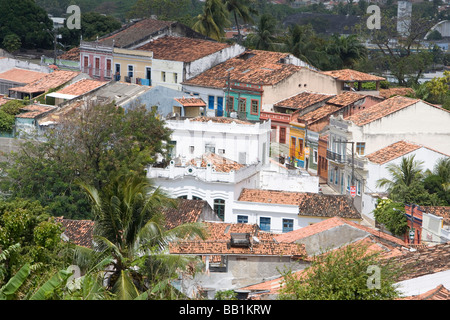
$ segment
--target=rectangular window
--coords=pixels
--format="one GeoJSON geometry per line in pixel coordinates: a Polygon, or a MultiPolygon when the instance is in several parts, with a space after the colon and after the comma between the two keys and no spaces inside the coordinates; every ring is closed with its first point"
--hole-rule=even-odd
{"type": "Polygon", "coordinates": [[[280,134],[279,141],[280,143],[285,144],[286,142],[286,128],[284,127],[280,127],[280,134]]]}
{"type": "Polygon", "coordinates": [[[335,178],[335,182],[334,182],[336,186],[338,184],[339,174],[338,170],[336,168],[335,170],[335,174],[334,172],[335,178]]]}
{"type": "Polygon", "coordinates": [[[214,109],[215,96],[208,96],[208,108],[212,110],[214,109]]]}
{"type": "Polygon", "coordinates": [[[293,230],[293,221],[294,223],[293,219],[283,219],[283,233],[286,232],[294,231],[293,230]]]}
{"type": "Polygon", "coordinates": [[[205,144],[205,153],[209,152],[214,153],[215,153],[215,145],[211,144],[205,144]]]}
{"type": "Polygon", "coordinates": [[[134,76],[134,69],[133,65],[128,65],[128,77],[131,78],[134,76]]]}
{"type": "Polygon", "coordinates": [[[166,82],[166,72],[161,72],[161,80],[162,82],[166,82]]]}
{"type": "Polygon", "coordinates": [[[267,217],[261,217],[260,220],[260,229],[263,231],[270,231],[270,228],[271,218],[267,217]]]}
{"type": "Polygon", "coordinates": [[[251,114],[256,115],[260,114],[259,113],[259,101],[257,100],[253,100],[252,98],[251,103],[251,114]]]}
{"type": "Polygon", "coordinates": [[[194,146],[190,146],[189,149],[190,147],[190,154],[193,154],[194,152],[194,146]]]}
{"type": "Polygon", "coordinates": [[[100,58],[96,57],[95,59],[94,74],[97,76],[101,75],[100,74],[100,58]]]}
{"type": "Polygon", "coordinates": [[[112,63],[111,59],[107,59],[106,62],[106,77],[111,77],[112,69],[112,63]]]}
{"type": "Polygon", "coordinates": [[[174,83],[178,83],[178,77],[177,73],[174,73],[173,75],[173,79],[174,83]]]}
{"type": "Polygon", "coordinates": [[[215,115],[219,116],[223,116],[223,97],[217,97],[217,114],[215,115]]]}
{"type": "Polygon", "coordinates": [[[365,143],[363,142],[360,142],[356,143],[356,153],[359,155],[364,155],[365,153],[365,143]]]}
{"type": "Polygon", "coordinates": [[[229,112],[233,112],[234,110],[234,97],[232,96],[228,96],[227,103],[228,103],[227,107],[227,111],[229,112]]]}
{"type": "Polygon", "coordinates": [[[214,199],[214,211],[221,220],[224,220],[225,201],[226,200],[220,199],[214,199]]]}
{"type": "Polygon", "coordinates": [[[244,98],[239,98],[238,111],[241,112],[246,112],[246,99],[244,98]]]}
{"type": "Polygon", "coordinates": [[[318,160],[318,151],[315,149],[313,149],[313,163],[316,164],[317,164],[318,160]]]}
{"type": "Polygon", "coordinates": [[[240,223],[248,223],[248,216],[242,215],[238,215],[237,218],[237,222],[240,223]]]}
{"type": "Polygon", "coordinates": [[[357,188],[357,195],[358,195],[360,196],[362,191],[361,188],[361,181],[359,180],[358,179],[356,184],[357,188]]]}

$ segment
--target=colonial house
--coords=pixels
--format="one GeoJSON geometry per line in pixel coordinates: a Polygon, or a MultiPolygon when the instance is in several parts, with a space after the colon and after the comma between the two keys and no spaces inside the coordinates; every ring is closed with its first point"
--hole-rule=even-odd
{"type": "MultiPolygon", "coordinates": [[[[135,68],[136,77],[148,76],[150,73],[150,85],[154,86],[159,85],[164,86],[181,91],[182,87],[181,83],[200,74],[206,70],[212,67],[238,55],[245,51],[245,48],[237,44],[229,44],[201,39],[196,39],[185,37],[164,36],[149,42],[144,45],[135,48],[135,50],[154,53],[150,64],[145,66],[145,69],[141,68],[135,68]]],[[[115,60],[116,65],[120,62],[115,60]]],[[[130,63],[127,67],[130,68],[130,63]]]]}
{"type": "Polygon", "coordinates": [[[169,250],[170,255],[187,255],[201,257],[205,265],[202,272],[196,273],[195,277],[182,277],[173,284],[190,297],[202,295],[212,300],[216,291],[230,290],[278,276],[280,271],[288,268],[295,271],[302,270],[310,264],[309,259],[303,259],[306,255],[303,245],[294,243],[284,243],[275,240],[273,234],[261,231],[255,224],[205,222],[209,238],[205,240],[194,239],[170,243],[169,250]]]}
{"type": "MultiPolygon", "coordinates": [[[[369,107],[345,119],[341,116],[335,117],[331,115],[328,130],[328,147],[327,151],[328,167],[328,184],[341,194],[350,193],[350,186],[356,187],[355,205],[366,214],[373,209],[374,203],[370,197],[363,199],[367,193],[376,193],[376,188],[372,188],[374,181],[367,185],[367,171],[367,160],[364,156],[380,151],[379,155],[386,153],[382,149],[403,140],[413,144],[427,146],[422,150],[430,154],[430,149],[435,150],[434,157],[441,153],[447,154],[450,150],[448,143],[449,134],[448,125],[450,118],[450,112],[437,106],[429,104],[418,99],[413,99],[400,96],[395,96],[369,107]]],[[[401,143],[393,146],[390,152],[394,152],[396,146],[403,146],[405,150],[407,144],[401,143]]],[[[376,159],[376,155],[372,159],[376,159]]]]}
{"type": "Polygon", "coordinates": [[[186,37],[194,39],[210,39],[194,31],[188,27],[178,22],[157,20],[149,18],[132,22],[113,32],[91,42],[81,41],[79,57],[81,70],[93,77],[102,80],[117,80],[121,79],[128,82],[137,83],[141,84],[140,79],[144,80],[142,84],[149,84],[147,74],[147,66],[151,69],[151,63],[147,63],[148,57],[151,56],[151,52],[133,52],[133,50],[163,36],[186,37]],[[139,70],[139,74],[135,73],[136,62],[143,65],[143,69],[139,70]],[[115,58],[119,58],[120,62],[113,62],[115,58]],[[125,60],[130,60],[128,64],[125,60]]]}
{"type": "Polygon", "coordinates": [[[355,90],[365,94],[375,95],[379,95],[380,87],[380,82],[386,80],[386,78],[380,77],[373,75],[350,69],[339,69],[341,70],[323,71],[322,73],[329,75],[335,78],[338,82],[342,90],[355,90]],[[362,87],[364,83],[375,83],[375,88],[371,90],[365,89],[362,87]]]}
{"type": "Polygon", "coordinates": [[[246,50],[245,52],[214,67],[189,80],[182,83],[183,91],[198,95],[204,100],[208,102],[208,115],[216,115],[219,107],[223,108],[225,117],[235,112],[242,119],[254,120],[259,121],[262,111],[273,111],[272,107],[274,103],[306,90],[334,94],[341,92],[334,78],[316,71],[309,65],[290,54],[285,53],[257,50],[246,50]]]}
{"type": "Polygon", "coordinates": [[[438,151],[418,144],[402,140],[380,149],[365,156],[366,161],[364,162],[366,174],[364,174],[366,191],[364,193],[366,200],[362,213],[368,216],[371,216],[371,212],[375,207],[376,199],[386,192],[386,187],[377,187],[377,181],[382,178],[391,178],[388,168],[391,165],[400,165],[402,158],[414,156],[414,160],[422,162],[422,168],[424,171],[429,170],[433,170],[433,168],[439,159],[449,157],[449,156],[438,151]],[[368,198],[373,196],[373,199],[368,198]]]}
{"type": "Polygon", "coordinates": [[[46,76],[49,72],[43,72],[37,71],[18,68],[12,68],[0,73],[0,94],[4,95],[8,95],[10,88],[22,87],[42,78],[46,76]]]}
{"type": "Polygon", "coordinates": [[[363,220],[354,206],[351,199],[345,195],[328,195],[306,192],[297,192],[244,188],[235,204],[234,202],[232,213],[232,222],[243,222],[253,224],[258,224],[261,230],[276,233],[284,233],[303,228],[311,224],[334,217],[339,217],[359,223],[363,220]]]}
{"type": "Polygon", "coordinates": [[[18,99],[23,99],[27,97],[30,100],[46,92],[51,89],[56,89],[61,87],[68,83],[84,77],[80,72],[69,71],[61,70],[56,70],[46,75],[45,76],[23,86],[14,87],[9,89],[9,96],[18,99]]]}

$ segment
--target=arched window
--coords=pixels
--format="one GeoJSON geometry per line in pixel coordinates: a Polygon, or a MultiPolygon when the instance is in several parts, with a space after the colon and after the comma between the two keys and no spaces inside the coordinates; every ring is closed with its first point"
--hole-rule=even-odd
{"type": "Polygon", "coordinates": [[[221,199],[214,199],[214,211],[221,220],[224,220],[225,204],[225,200],[221,199]]]}

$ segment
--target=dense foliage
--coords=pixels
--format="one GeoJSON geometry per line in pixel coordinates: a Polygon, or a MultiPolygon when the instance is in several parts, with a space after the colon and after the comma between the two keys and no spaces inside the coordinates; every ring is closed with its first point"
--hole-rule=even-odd
{"type": "Polygon", "coordinates": [[[283,300],[390,300],[400,296],[394,284],[400,275],[400,269],[392,263],[382,260],[379,252],[368,250],[367,245],[349,245],[347,246],[315,257],[311,265],[301,272],[295,273],[290,271],[284,272],[279,297],[283,300]],[[372,270],[379,270],[378,275],[372,270]]]}

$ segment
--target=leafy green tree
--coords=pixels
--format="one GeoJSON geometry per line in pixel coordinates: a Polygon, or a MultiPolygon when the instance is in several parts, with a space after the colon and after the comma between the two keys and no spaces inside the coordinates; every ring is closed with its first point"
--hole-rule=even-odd
{"type": "Polygon", "coordinates": [[[221,0],[206,0],[204,4],[203,11],[195,18],[195,22],[192,28],[196,31],[202,34],[218,41],[221,41],[224,35],[224,28],[228,27],[230,24],[228,17],[229,14],[225,6],[221,0]]]}
{"type": "Polygon", "coordinates": [[[374,211],[374,215],[376,222],[381,224],[385,226],[389,232],[395,235],[400,236],[404,235],[407,230],[407,219],[405,215],[405,206],[403,203],[395,202],[390,199],[379,199],[376,207],[374,211]]]}
{"type": "Polygon", "coordinates": [[[120,29],[121,25],[120,21],[115,18],[111,16],[107,16],[96,12],[81,12],[81,29],[69,29],[65,26],[59,29],[58,28],[58,33],[62,35],[61,43],[67,46],[78,46],[80,43],[80,37],[82,36],[84,41],[90,41],[119,29],[120,29]]]}
{"type": "Polygon", "coordinates": [[[395,285],[401,272],[398,266],[383,260],[379,252],[369,251],[367,245],[356,245],[352,244],[340,249],[314,257],[313,263],[300,274],[293,273],[289,271],[283,273],[283,279],[279,293],[279,299],[284,300],[389,300],[397,298],[399,294],[396,290],[395,285]],[[380,279],[376,279],[372,282],[369,278],[373,267],[379,268],[380,279]]]}
{"type": "Polygon", "coordinates": [[[53,26],[52,22],[49,18],[45,10],[44,10],[36,4],[34,0],[26,0],[16,1],[0,0],[0,11],[2,14],[0,17],[0,43],[4,45],[8,35],[15,34],[20,40],[22,48],[51,48],[52,42],[52,36],[45,30],[51,30],[53,26]]]}
{"type": "Polygon", "coordinates": [[[138,175],[119,176],[100,191],[88,185],[82,184],[92,204],[96,223],[94,231],[95,247],[93,251],[84,249],[78,253],[77,265],[85,267],[91,265],[97,265],[99,261],[106,261],[110,263],[109,271],[106,276],[107,288],[119,299],[134,299],[144,294],[146,298],[174,298],[174,291],[170,285],[170,280],[176,278],[178,270],[185,270],[192,259],[179,256],[167,255],[168,242],[181,238],[196,236],[205,237],[205,232],[202,226],[196,223],[182,225],[166,231],[162,209],[167,206],[173,206],[174,202],[168,198],[159,188],[154,188],[144,176],[138,175]]]}
{"type": "Polygon", "coordinates": [[[9,52],[13,52],[18,50],[21,46],[21,40],[19,36],[13,33],[12,33],[5,36],[2,43],[3,47],[4,48],[9,52]]]}
{"type": "Polygon", "coordinates": [[[23,265],[28,263],[36,273],[33,281],[39,282],[39,278],[69,262],[68,255],[70,251],[65,243],[61,242],[61,235],[63,231],[62,226],[54,221],[50,216],[46,208],[41,206],[40,202],[21,199],[15,199],[13,200],[0,202],[0,252],[6,251],[8,254],[0,258],[0,271],[1,269],[0,285],[10,279],[15,272],[23,265]]]}
{"type": "Polygon", "coordinates": [[[39,200],[42,204],[48,207],[52,215],[59,216],[63,215],[67,218],[90,218],[91,211],[89,201],[74,180],[79,179],[100,189],[112,176],[130,171],[143,173],[149,163],[153,163],[158,155],[167,156],[167,151],[165,147],[170,140],[170,130],[164,126],[164,122],[156,117],[154,112],[149,111],[143,106],[137,105],[131,107],[126,111],[111,104],[106,105],[94,105],[62,119],[58,127],[45,133],[43,141],[31,139],[25,141],[18,152],[10,155],[8,161],[2,164],[6,174],[1,177],[1,187],[4,192],[11,193],[11,197],[20,197],[39,200]]]}

